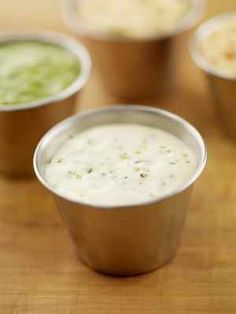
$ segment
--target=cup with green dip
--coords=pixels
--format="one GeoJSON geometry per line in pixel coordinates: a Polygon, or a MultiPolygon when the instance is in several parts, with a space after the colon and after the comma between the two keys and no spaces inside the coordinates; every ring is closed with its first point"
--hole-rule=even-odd
{"type": "Polygon", "coordinates": [[[26,176],[32,174],[32,162],[33,152],[38,141],[43,134],[56,123],[72,114],[75,108],[77,98],[81,90],[85,85],[88,80],[91,69],[91,59],[86,49],[79,43],[73,39],[61,34],[49,32],[41,33],[5,34],[0,35],[0,157],[0,171],[6,175],[15,176],[26,176]]]}

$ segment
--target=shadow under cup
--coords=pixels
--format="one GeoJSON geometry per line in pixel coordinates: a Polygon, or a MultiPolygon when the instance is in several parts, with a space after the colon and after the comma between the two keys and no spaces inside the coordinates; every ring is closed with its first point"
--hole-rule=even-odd
{"type": "Polygon", "coordinates": [[[68,228],[75,242],[80,260],[94,270],[111,275],[124,276],[145,273],[153,270],[163,265],[173,258],[176,252],[188,205],[193,184],[202,172],[206,162],[206,150],[203,140],[197,131],[184,120],[173,114],[146,106],[125,105],[127,106],[115,106],[111,108],[92,111],[88,113],[74,116],[57,125],[46,134],[40,142],[35,152],[34,159],[34,169],[39,180],[54,196],[64,221],[68,228]],[[191,178],[181,189],[153,202],[139,204],[131,206],[112,207],[104,206],[93,206],[70,199],[54,190],[46,181],[44,171],[45,164],[63,143],[71,132],[80,132],[92,127],[113,123],[134,123],[161,128],[177,136],[190,146],[197,156],[197,167],[191,178]]]}
{"type": "Polygon", "coordinates": [[[166,96],[174,85],[173,78],[175,69],[173,59],[173,48],[174,40],[191,28],[200,18],[204,11],[204,0],[191,0],[191,8],[186,16],[180,24],[171,32],[166,35],[140,39],[134,38],[117,38],[102,34],[87,31],[79,25],[77,13],[79,6],[79,1],[71,0],[67,0],[65,7],[65,18],[67,23],[89,49],[93,58],[95,67],[107,91],[118,99],[129,103],[141,100],[145,100],[153,98],[157,96],[160,97],[166,96]]]}

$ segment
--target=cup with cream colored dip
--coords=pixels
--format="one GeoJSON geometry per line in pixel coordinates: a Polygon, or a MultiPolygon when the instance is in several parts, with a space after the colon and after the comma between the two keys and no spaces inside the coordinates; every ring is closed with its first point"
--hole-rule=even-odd
{"type": "Polygon", "coordinates": [[[204,10],[204,0],[148,0],[144,1],[130,0],[88,0],[84,1],[80,0],[66,0],[65,17],[68,25],[78,34],[80,39],[85,43],[91,52],[95,65],[107,91],[118,98],[128,102],[138,100],[143,100],[157,96],[163,96],[170,89],[174,70],[173,61],[173,51],[172,47],[174,39],[191,28],[199,19],[202,15],[204,10]]]}
{"type": "Polygon", "coordinates": [[[235,139],[236,139],[236,13],[229,13],[217,16],[206,22],[198,29],[193,38],[190,46],[192,57],[196,64],[203,70],[207,77],[212,95],[215,101],[215,109],[221,123],[228,135],[235,139]]]}
{"type": "Polygon", "coordinates": [[[34,169],[39,180],[55,197],[59,209],[65,222],[69,229],[76,244],[80,260],[88,266],[97,271],[112,275],[131,275],[149,272],[161,266],[171,260],[175,255],[186,213],[193,184],[202,172],[206,162],[206,149],[203,141],[196,129],[180,117],[165,111],[146,106],[126,105],[97,110],[71,117],[60,123],[50,130],[42,139],[38,145],[34,157],[34,169]]]}
{"type": "Polygon", "coordinates": [[[1,65],[0,70],[0,171],[5,174],[12,176],[26,176],[33,174],[32,163],[33,153],[38,142],[42,135],[55,124],[69,116],[74,112],[77,97],[89,78],[91,63],[89,55],[86,49],[76,41],[71,38],[61,34],[45,32],[46,33],[38,33],[0,34],[0,61],[1,65]]]}

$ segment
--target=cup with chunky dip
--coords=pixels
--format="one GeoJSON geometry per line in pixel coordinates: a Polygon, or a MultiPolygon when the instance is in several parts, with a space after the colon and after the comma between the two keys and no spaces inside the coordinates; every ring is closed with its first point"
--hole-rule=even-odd
{"type": "Polygon", "coordinates": [[[151,271],[171,260],[175,255],[184,221],[193,184],[202,172],[206,162],[206,149],[203,141],[198,131],[183,119],[171,113],[146,106],[126,105],[97,110],[71,117],[60,123],[50,130],[42,139],[38,145],[34,157],[34,169],[39,180],[54,195],[59,209],[66,224],[70,230],[77,247],[80,260],[88,266],[97,271],[112,275],[133,275],[151,271]]]}
{"type": "Polygon", "coordinates": [[[196,64],[203,70],[207,77],[212,94],[215,101],[215,107],[217,115],[228,135],[235,139],[236,139],[236,13],[228,13],[216,17],[206,22],[198,29],[193,38],[190,46],[192,57],[196,64]]]}
{"type": "Polygon", "coordinates": [[[0,171],[8,175],[28,175],[33,174],[32,163],[33,153],[38,141],[45,132],[55,124],[73,113],[79,91],[83,88],[89,77],[91,67],[91,63],[89,55],[86,49],[76,41],[68,37],[61,34],[51,33],[45,33],[31,34],[27,33],[21,34],[4,34],[0,35],[0,143],[0,171]]]}
{"type": "Polygon", "coordinates": [[[90,49],[95,65],[106,88],[110,93],[118,98],[128,102],[136,100],[142,100],[164,95],[171,85],[173,75],[172,52],[173,39],[189,29],[198,21],[204,10],[204,0],[146,0],[142,1],[138,0],[88,0],[84,1],[80,0],[66,0],[66,6],[65,15],[68,25],[78,34],[80,38],[90,49]]]}

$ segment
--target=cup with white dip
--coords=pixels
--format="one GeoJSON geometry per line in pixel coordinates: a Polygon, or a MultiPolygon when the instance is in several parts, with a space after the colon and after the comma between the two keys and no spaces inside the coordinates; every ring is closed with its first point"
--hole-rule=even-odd
{"type": "Polygon", "coordinates": [[[221,123],[227,134],[235,140],[236,138],[236,13],[227,13],[215,17],[204,23],[196,32],[191,42],[190,48],[193,60],[206,75],[213,98],[215,102],[215,111],[221,123]]]}
{"type": "Polygon", "coordinates": [[[73,116],[60,123],[50,130],[42,139],[38,145],[34,157],[34,167],[36,175],[41,182],[54,196],[64,221],[68,227],[76,244],[80,260],[85,264],[96,271],[112,275],[131,275],[149,272],[169,262],[175,255],[178,245],[193,185],[201,173],[206,163],[206,149],[203,140],[197,130],[186,121],[171,113],[146,106],[126,105],[97,110],[73,116]]]}
{"type": "Polygon", "coordinates": [[[77,97],[89,78],[91,66],[90,58],[86,48],[73,39],[61,34],[49,32],[41,33],[5,33],[0,35],[0,61],[1,65],[0,70],[0,171],[5,174],[12,176],[27,176],[33,174],[32,163],[33,153],[38,142],[42,135],[55,124],[73,114],[76,105],[77,97]]]}
{"type": "Polygon", "coordinates": [[[67,23],[87,46],[91,53],[94,60],[94,64],[98,71],[99,76],[108,92],[119,99],[127,102],[140,100],[144,100],[158,96],[163,96],[171,89],[173,81],[173,75],[175,68],[173,61],[173,47],[174,40],[191,28],[200,18],[204,11],[204,0],[148,0],[144,1],[130,0],[88,0],[84,1],[78,0],[66,0],[65,17],[67,23]]]}

